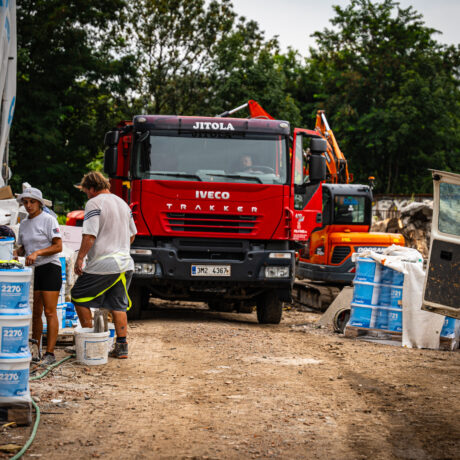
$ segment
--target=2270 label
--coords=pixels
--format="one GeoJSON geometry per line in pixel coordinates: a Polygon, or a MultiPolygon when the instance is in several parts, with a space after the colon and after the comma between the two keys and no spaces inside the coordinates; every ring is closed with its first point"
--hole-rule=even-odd
{"type": "Polygon", "coordinates": [[[227,277],[231,276],[231,265],[191,265],[191,276],[217,277],[227,277]]]}

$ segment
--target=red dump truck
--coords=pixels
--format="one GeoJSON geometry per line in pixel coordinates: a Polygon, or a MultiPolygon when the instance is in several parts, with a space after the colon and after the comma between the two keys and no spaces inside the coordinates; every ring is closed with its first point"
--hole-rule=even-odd
{"type": "Polygon", "coordinates": [[[106,134],[104,168],[111,180],[112,192],[124,199],[131,207],[138,231],[131,253],[135,262],[135,271],[130,292],[133,304],[128,317],[136,319],[147,306],[150,297],[175,300],[204,301],[213,310],[247,312],[256,306],[259,323],[278,323],[282,315],[282,301],[291,301],[291,291],[295,276],[295,241],[308,241],[312,229],[321,222],[322,200],[322,182],[325,178],[326,167],[323,155],[327,143],[314,131],[295,128],[291,146],[289,122],[279,120],[145,115],[135,116],[131,122],[123,122],[106,134]],[[308,146],[309,156],[304,155],[308,146]]]}

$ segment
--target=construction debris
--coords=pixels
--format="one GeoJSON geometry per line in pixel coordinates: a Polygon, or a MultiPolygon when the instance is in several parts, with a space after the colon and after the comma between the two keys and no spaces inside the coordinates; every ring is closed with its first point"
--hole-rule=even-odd
{"type": "Polygon", "coordinates": [[[372,231],[376,232],[399,233],[403,235],[406,241],[406,246],[416,249],[422,254],[425,259],[428,258],[431,233],[431,225],[433,209],[433,202],[428,199],[423,202],[413,202],[408,204],[401,208],[399,217],[394,217],[374,222],[372,226],[372,231]]]}

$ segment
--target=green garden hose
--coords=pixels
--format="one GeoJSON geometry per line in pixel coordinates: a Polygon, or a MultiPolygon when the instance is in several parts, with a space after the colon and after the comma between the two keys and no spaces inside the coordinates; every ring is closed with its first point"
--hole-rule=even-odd
{"type": "MultiPolygon", "coordinates": [[[[14,455],[10,460],[16,460],[22,457],[22,456],[27,450],[30,446],[34,440],[37,432],[40,421],[40,411],[39,407],[36,403],[33,398],[31,398],[32,404],[35,410],[36,414],[34,426],[30,436],[26,443],[19,452],[14,455]]],[[[64,362],[76,356],[75,355],[71,355],[47,367],[45,371],[39,375],[30,378],[29,381],[39,380],[45,376],[54,368],[58,366],[64,362]]]]}

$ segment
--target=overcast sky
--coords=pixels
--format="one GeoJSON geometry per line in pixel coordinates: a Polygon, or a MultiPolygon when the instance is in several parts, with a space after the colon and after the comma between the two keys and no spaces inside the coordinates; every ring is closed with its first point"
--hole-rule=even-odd
{"type": "MultiPolygon", "coordinates": [[[[236,13],[258,22],[261,29],[266,32],[266,39],[278,34],[280,44],[284,52],[290,46],[299,51],[302,55],[307,56],[309,46],[314,46],[315,42],[309,35],[314,32],[330,26],[329,19],[335,15],[331,5],[347,6],[349,0],[232,0],[236,13]]],[[[399,0],[401,7],[413,6],[415,10],[423,15],[426,26],[436,29],[443,33],[435,36],[436,40],[442,43],[453,44],[460,44],[460,0],[399,0]]]]}

